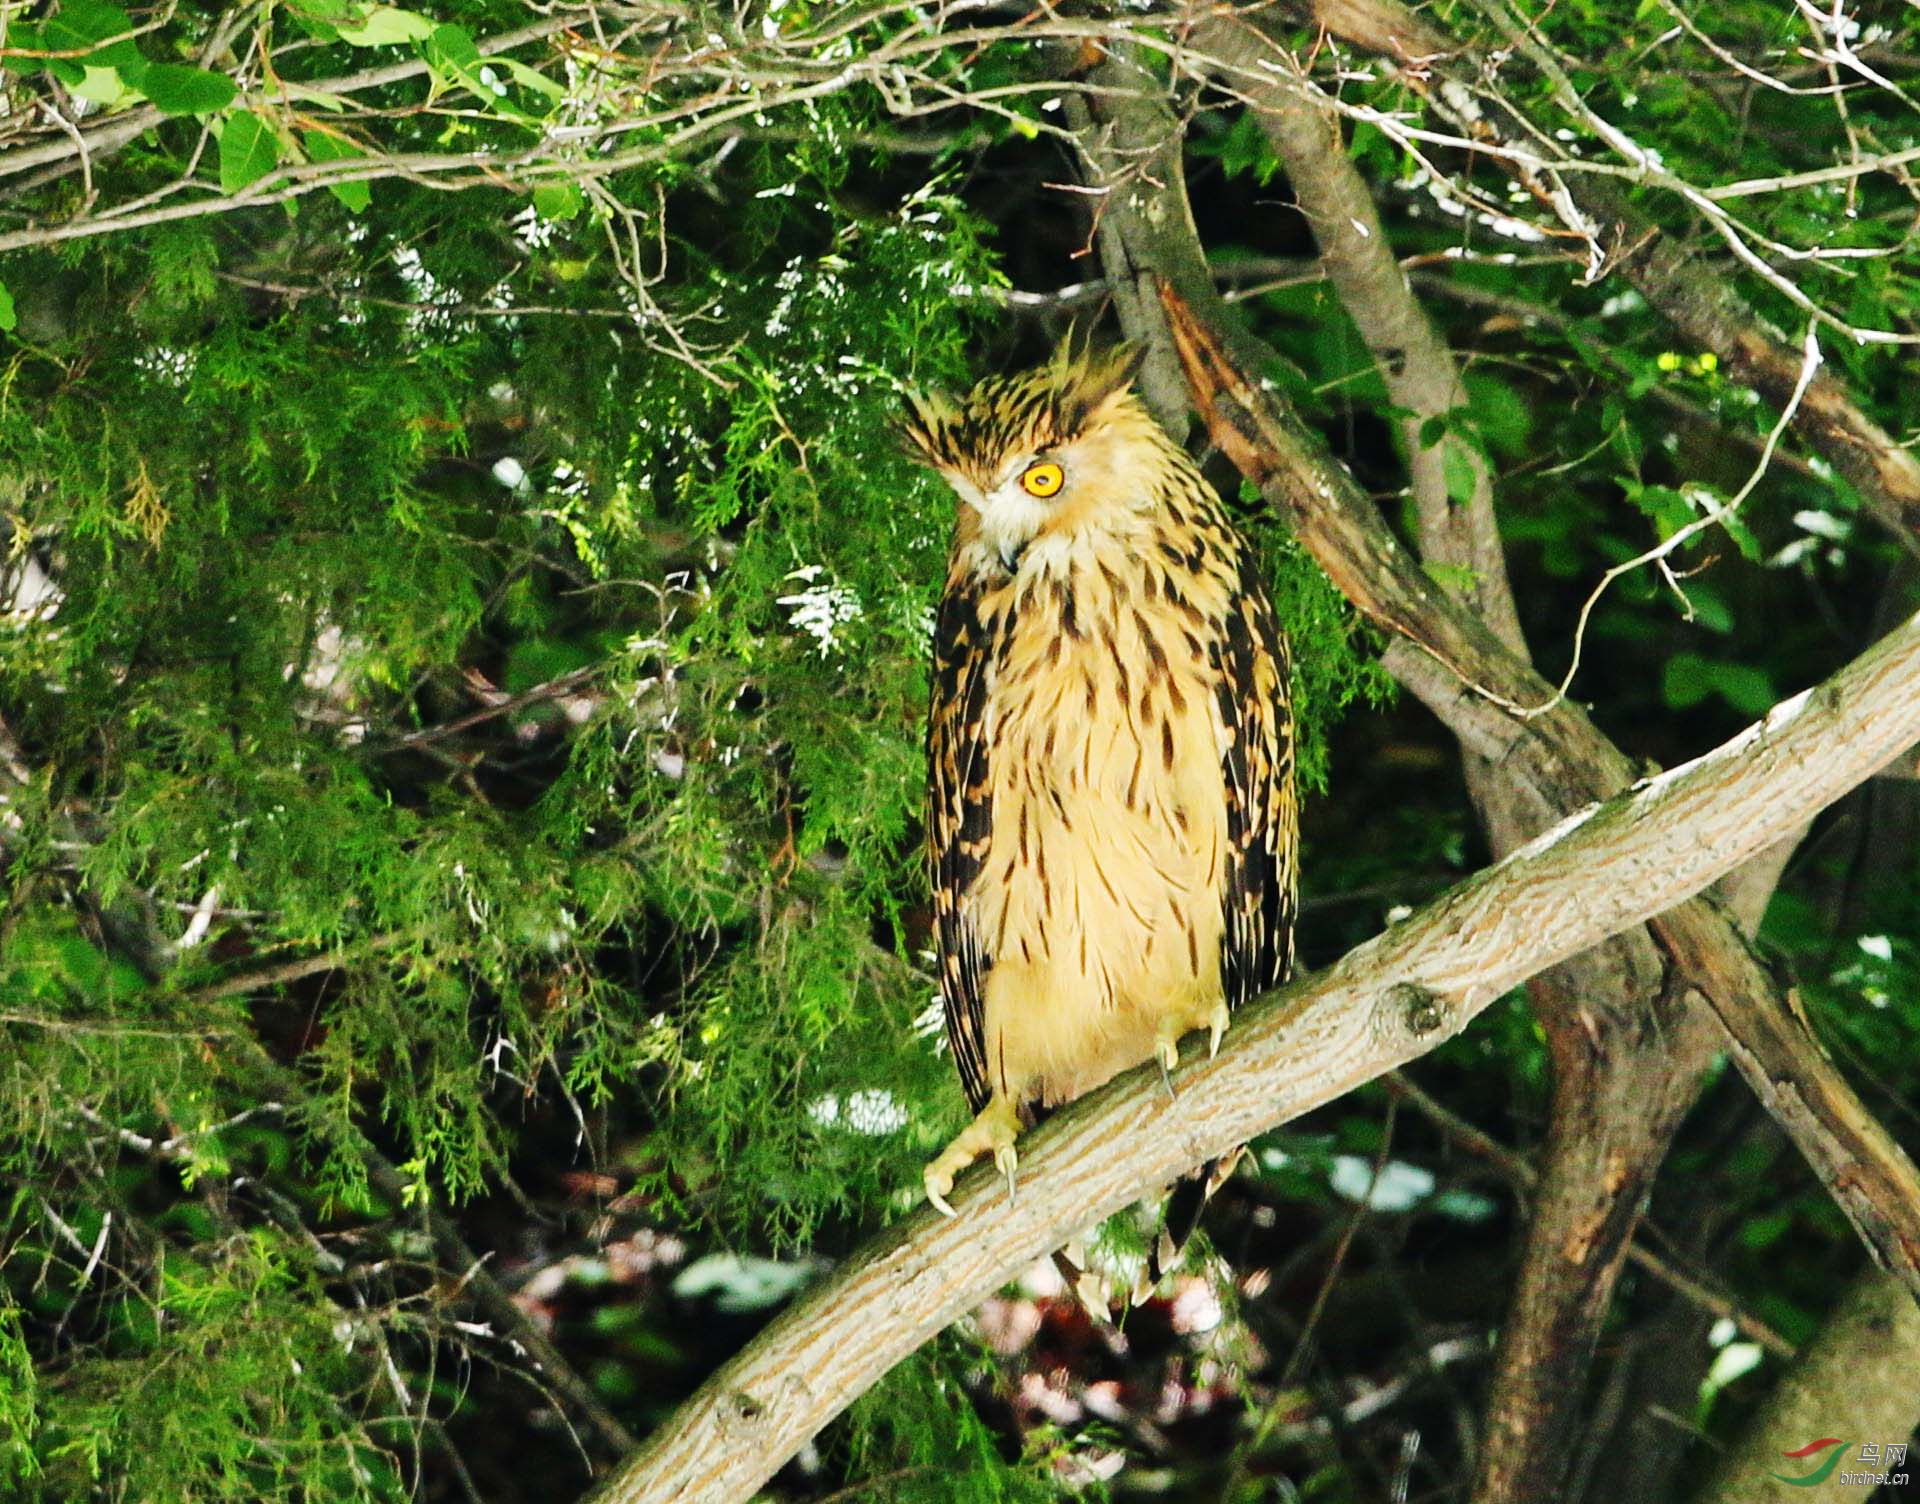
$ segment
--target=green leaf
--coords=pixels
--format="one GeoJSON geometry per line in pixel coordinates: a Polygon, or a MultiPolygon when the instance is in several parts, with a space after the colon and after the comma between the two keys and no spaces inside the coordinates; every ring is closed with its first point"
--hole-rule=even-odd
{"type": "Polygon", "coordinates": [[[584,205],[584,198],[578,185],[569,180],[541,185],[533,191],[532,200],[536,211],[542,218],[560,221],[568,220],[578,215],[584,205]]]}
{"type": "Polygon", "coordinates": [[[315,88],[297,81],[281,78],[278,82],[281,92],[285,95],[315,104],[331,112],[339,113],[345,110],[351,101],[346,96],[315,88]]]}
{"type": "Polygon", "coordinates": [[[1686,709],[1702,703],[1713,693],[1713,666],[1695,653],[1678,653],[1668,660],[1664,672],[1662,690],[1664,702],[1672,709],[1686,709]]]}
{"type": "Polygon", "coordinates": [[[1693,624],[1722,635],[1731,634],[1734,624],[1733,612],[1724,595],[1713,585],[1699,579],[1687,579],[1681,587],[1691,609],[1693,624]]]}
{"type": "Polygon", "coordinates": [[[129,87],[116,69],[88,65],[84,67],[80,83],[69,86],[79,96],[104,107],[113,107],[129,94],[129,87]]]}
{"type": "Polygon", "coordinates": [[[11,332],[17,327],[17,315],[14,300],[10,291],[4,283],[0,283],[0,331],[11,332]]]}
{"type": "Polygon", "coordinates": [[[1789,1208],[1748,1218],[1741,1227],[1740,1233],[1741,1241],[1750,1249],[1765,1249],[1780,1239],[1792,1226],[1793,1212],[1789,1208]]]}
{"type": "Polygon", "coordinates": [[[495,63],[506,68],[511,76],[522,85],[546,96],[557,104],[565,98],[565,90],[560,84],[517,60],[502,57],[494,59],[495,63]]]}
{"type": "Polygon", "coordinates": [[[377,6],[369,10],[359,26],[342,26],[339,31],[341,38],[351,45],[362,47],[394,45],[417,41],[432,36],[437,24],[430,19],[409,11],[391,7],[377,6]]]}
{"type": "Polygon", "coordinates": [[[471,91],[482,104],[498,115],[531,126],[539,125],[538,118],[520,107],[507,97],[507,87],[492,73],[502,60],[483,58],[473,38],[464,28],[450,24],[438,27],[421,46],[421,55],[441,88],[456,82],[471,91]]]}
{"type": "Polygon", "coordinates": [[[1770,675],[1764,669],[1742,664],[1716,664],[1714,668],[1714,687],[1719,696],[1736,710],[1747,716],[1756,717],[1766,714],[1779,698],[1770,675]]]}
{"type": "Polygon", "coordinates": [[[255,113],[242,111],[228,118],[220,138],[219,151],[220,182],[224,192],[233,195],[263,177],[277,165],[280,157],[280,143],[273,129],[255,113]]]}
{"type": "MultiPolygon", "coordinates": [[[[301,134],[301,141],[309,160],[314,163],[362,159],[367,154],[354,142],[317,130],[303,130],[301,134]]],[[[363,180],[328,183],[328,191],[354,213],[364,212],[371,203],[371,184],[363,180]]]]}
{"type": "Polygon", "coordinates": [[[228,108],[237,96],[237,88],[229,76],[206,69],[182,64],[152,63],[144,70],[137,83],[138,90],[164,114],[180,116],[213,113],[228,108]]]}
{"type": "Polygon", "coordinates": [[[65,0],[58,14],[42,22],[40,42],[45,49],[57,51],[85,51],[84,62],[97,67],[140,69],[145,61],[134,42],[127,36],[135,27],[125,10],[98,0],[65,0]],[[128,38],[95,50],[97,44],[114,37],[128,38]]]}
{"type": "Polygon", "coordinates": [[[1659,536],[1663,541],[1696,521],[1698,516],[1695,506],[1680,492],[1670,487],[1655,485],[1644,485],[1629,475],[1616,476],[1629,501],[1653,521],[1659,536]]]}
{"type": "Polygon", "coordinates": [[[1721,517],[1720,522],[1723,530],[1749,562],[1759,562],[1764,555],[1761,544],[1737,512],[1728,512],[1721,517]]]}
{"type": "Polygon", "coordinates": [[[437,27],[426,39],[421,49],[422,57],[433,71],[470,84],[477,84],[477,71],[482,62],[482,57],[471,35],[462,27],[450,24],[437,27]]]}
{"type": "Polygon", "coordinates": [[[1278,161],[1262,135],[1254,111],[1242,112],[1233,126],[1216,144],[1210,142],[1198,149],[1217,154],[1224,172],[1231,178],[1251,174],[1263,187],[1278,172],[1278,161]]]}
{"type": "Polygon", "coordinates": [[[1711,696],[1717,696],[1743,715],[1753,716],[1763,715],[1776,703],[1777,695],[1771,677],[1763,669],[1743,664],[1712,662],[1692,653],[1679,653],[1668,661],[1663,678],[1663,697],[1670,708],[1685,709],[1701,703],[1711,696]]]}
{"type": "Polygon", "coordinates": [[[1522,458],[1527,454],[1533,427],[1533,411],[1526,400],[1509,383],[1474,369],[1463,374],[1463,381],[1469,394],[1476,430],[1489,449],[1509,459],[1522,458]]]}
{"type": "Polygon", "coordinates": [[[1469,443],[1463,439],[1447,445],[1443,452],[1443,468],[1448,496],[1457,504],[1464,504],[1472,500],[1480,470],[1473,462],[1474,455],[1469,443]]]}
{"type": "Polygon", "coordinates": [[[9,27],[7,33],[7,51],[0,55],[0,69],[22,73],[34,73],[49,65],[45,59],[20,54],[43,50],[47,45],[37,24],[17,21],[9,27]]]}

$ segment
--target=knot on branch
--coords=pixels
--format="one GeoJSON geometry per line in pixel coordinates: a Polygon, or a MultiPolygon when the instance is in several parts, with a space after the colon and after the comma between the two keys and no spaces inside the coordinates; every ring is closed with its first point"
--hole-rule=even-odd
{"type": "Polygon", "coordinates": [[[1387,1017],[1397,1019],[1409,1033],[1417,1037],[1424,1037],[1441,1029],[1447,1021],[1446,999],[1430,988],[1411,982],[1400,982],[1387,991],[1384,1002],[1387,1017]]]}

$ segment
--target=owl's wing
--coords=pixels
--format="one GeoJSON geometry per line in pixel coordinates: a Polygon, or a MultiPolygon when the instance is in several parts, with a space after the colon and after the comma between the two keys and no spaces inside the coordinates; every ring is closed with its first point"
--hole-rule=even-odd
{"type": "Polygon", "coordinates": [[[1224,762],[1230,848],[1223,899],[1225,926],[1222,969],[1227,1004],[1233,1008],[1286,980],[1292,969],[1296,887],[1297,831],[1289,652],[1251,548],[1240,544],[1239,586],[1224,623],[1218,703],[1230,739],[1224,762]]]}
{"type": "Polygon", "coordinates": [[[928,731],[929,795],[927,820],[933,894],[942,966],[941,984],[948,1037],[971,1111],[980,1112],[990,1097],[984,1034],[985,978],[990,966],[965,898],[986,856],[991,824],[989,761],[985,719],[989,666],[995,649],[980,624],[975,593],[951,579],[935,624],[933,689],[928,731]]]}

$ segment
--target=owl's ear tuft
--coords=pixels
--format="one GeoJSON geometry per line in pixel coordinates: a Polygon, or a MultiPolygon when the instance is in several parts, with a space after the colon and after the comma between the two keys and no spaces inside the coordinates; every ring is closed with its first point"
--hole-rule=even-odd
{"type": "Polygon", "coordinates": [[[903,407],[891,424],[894,439],[908,457],[920,463],[937,466],[950,463],[950,420],[954,404],[940,392],[919,393],[904,392],[903,407]]]}
{"type": "Polygon", "coordinates": [[[1077,435],[1109,413],[1128,392],[1148,355],[1145,345],[1124,341],[1100,353],[1091,353],[1064,366],[1059,408],[1059,425],[1064,435],[1077,435]]]}

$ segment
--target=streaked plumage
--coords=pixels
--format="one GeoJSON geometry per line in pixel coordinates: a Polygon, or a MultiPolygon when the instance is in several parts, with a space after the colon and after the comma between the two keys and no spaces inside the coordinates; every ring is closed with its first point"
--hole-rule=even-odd
{"type": "Polygon", "coordinates": [[[1157,1055],[1171,1065],[1174,1041],[1192,1028],[1224,1029],[1229,1009],[1286,977],[1292,961],[1296,828],[1287,654],[1257,563],[1193,461],[1162,432],[1130,389],[1138,358],[1126,351],[981,382],[965,399],[911,399],[906,438],[961,498],[938,626],[929,738],[929,837],[948,1035],[975,1121],[926,1171],[928,1197],[942,1205],[955,1173],[985,1153],[1012,1175],[1014,1134],[1036,1116],[1157,1055]]]}

